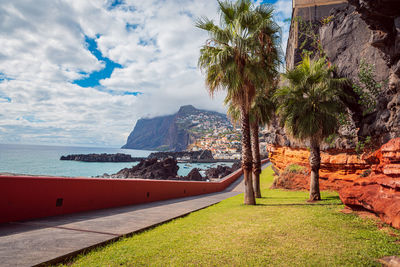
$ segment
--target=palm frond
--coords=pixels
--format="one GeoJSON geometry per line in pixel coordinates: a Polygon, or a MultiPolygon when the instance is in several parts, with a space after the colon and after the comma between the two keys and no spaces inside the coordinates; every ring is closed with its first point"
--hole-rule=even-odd
{"type": "Polygon", "coordinates": [[[281,51],[279,50],[280,34],[280,29],[273,19],[273,9],[271,5],[263,4],[255,7],[251,0],[237,0],[237,2],[218,0],[220,20],[220,25],[216,25],[213,21],[206,18],[199,18],[195,26],[208,32],[209,38],[201,49],[198,64],[199,68],[206,73],[206,85],[211,95],[218,91],[223,90],[227,92],[225,102],[232,105],[245,107],[249,111],[254,104],[254,99],[258,93],[272,86],[280,75],[277,70],[282,61],[281,51]]]}
{"type": "Polygon", "coordinates": [[[344,79],[333,78],[333,69],[327,66],[324,59],[313,60],[308,57],[304,57],[302,62],[293,69],[287,72],[283,76],[288,82],[288,86],[284,86],[276,91],[273,97],[277,104],[277,113],[280,118],[281,123],[294,138],[301,140],[305,140],[309,139],[320,140],[337,131],[339,126],[338,115],[343,112],[344,106],[339,97],[344,94],[342,88],[348,82],[344,79]]]}

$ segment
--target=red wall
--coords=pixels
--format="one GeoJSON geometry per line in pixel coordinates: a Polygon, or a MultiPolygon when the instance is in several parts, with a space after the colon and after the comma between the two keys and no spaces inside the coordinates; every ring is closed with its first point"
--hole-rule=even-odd
{"type": "MultiPolygon", "coordinates": [[[[73,178],[45,177],[10,176],[0,176],[0,223],[21,220],[78,212],[99,209],[156,201],[198,195],[221,191],[227,187],[239,177],[243,174],[241,169],[218,182],[173,181],[169,180],[118,179],[73,178]],[[62,198],[62,205],[56,206],[57,200],[62,198]]],[[[264,163],[269,160],[264,160],[264,163]]]]}

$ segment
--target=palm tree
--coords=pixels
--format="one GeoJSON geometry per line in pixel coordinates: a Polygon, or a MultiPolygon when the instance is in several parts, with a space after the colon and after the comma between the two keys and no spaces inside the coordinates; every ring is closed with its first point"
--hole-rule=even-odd
{"type": "Polygon", "coordinates": [[[308,57],[304,57],[302,63],[282,76],[287,79],[288,85],[281,88],[275,93],[274,97],[278,102],[277,113],[283,126],[285,127],[286,131],[296,139],[308,142],[310,147],[310,164],[311,168],[310,187],[310,196],[309,201],[321,200],[319,188],[320,150],[320,144],[324,138],[338,131],[339,123],[338,117],[345,109],[343,104],[339,97],[343,95],[342,90],[342,85],[347,81],[344,79],[333,78],[333,68],[328,66],[324,57],[317,60],[312,60],[308,57]]]}
{"type": "MultiPolygon", "coordinates": [[[[274,110],[274,105],[271,98],[272,89],[267,96],[264,92],[257,94],[251,106],[250,113],[251,142],[252,150],[253,163],[252,174],[252,184],[254,193],[256,198],[261,198],[260,181],[261,165],[261,161],[259,141],[259,126],[268,124],[273,116],[274,110]]],[[[228,113],[234,123],[238,123],[240,112],[234,105],[230,104],[228,109],[228,113]]]]}
{"type": "Polygon", "coordinates": [[[256,97],[251,109],[250,115],[251,127],[251,138],[253,161],[253,187],[256,198],[261,198],[260,181],[261,166],[261,162],[259,142],[259,125],[264,125],[268,124],[271,120],[273,115],[274,109],[274,105],[271,98],[267,95],[256,97]]]}
{"type": "Polygon", "coordinates": [[[234,3],[227,1],[218,1],[220,14],[220,27],[207,18],[199,19],[196,26],[207,31],[210,37],[200,51],[199,67],[206,72],[206,84],[211,95],[220,90],[225,90],[227,93],[226,100],[239,108],[241,125],[242,141],[242,166],[244,174],[245,190],[244,204],[255,205],[255,199],[251,181],[252,165],[252,158],[250,136],[249,110],[257,88],[263,88],[270,80],[276,70],[270,66],[276,67],[279,61],[278,54],[273,52],[278,39],[279,28],[272,20],[272,9],[270,5],[260,5],[255,8],[250,0],[239,0],[234,3]]]}

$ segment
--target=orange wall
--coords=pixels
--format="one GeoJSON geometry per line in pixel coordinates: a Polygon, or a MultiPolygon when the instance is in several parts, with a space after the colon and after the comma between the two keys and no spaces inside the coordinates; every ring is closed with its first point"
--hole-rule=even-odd
{"type": "MultiPolygon", "coordinates": [[[[175,181],[165,180],[123,179],[68,178],[48,177],[4,176],[0,176],[0,223],[21,220],[92,210],[150,202],[197,195],[222,191],[243,174],[241,169],[218,182],[175,181]],[[62,199],[62,206],[56,206],[57,199],[62,199]]],[[[269,162],[264,160],[263,163],[269,162]]]]}

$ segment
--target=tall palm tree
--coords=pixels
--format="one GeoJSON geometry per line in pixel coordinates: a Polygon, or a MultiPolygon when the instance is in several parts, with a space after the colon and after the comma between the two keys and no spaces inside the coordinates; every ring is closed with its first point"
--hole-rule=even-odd
{"type": "Polygon", "coordinates": [[[220,90],[225,90],[227,93],[226,100],[239,108],[241,125],[242,141],[242,166],[244,174],[245,190],[244,204],[255,205],[255,199],[251,181],[252,165],[249,112],[251,103],[257,88],[265,87],[274,75],[279,61],[278,53],[273,53],[279,38],[279,28],[272,20],[272,9],[270,5],[260,5],[255,8],[250,0],[239,0],[233,3],[229,1],[218,1],[220,16],[220,25],[216,25],[213,21],[206,18],[199,19],[196,26],[208,32],[209,38],[204,46],[200,49],[199,67],[206,72],[206,84],[211,95],[220,90]]]}
{"type": "Polygon", "coordinates": [[[286,78],[288,85],[278,89],[274,96],[278,103],[277,112],[283,125],[288,133],[296,139],[308,142],[310,147],[310,164],[311,168],[310,187],[310,196],[309,201],[321,200],[319,188],[320,150],[320,144],[324,138],[338,131],[339,123],[338,117],[345,109],[343,104],[339,97],[343,95],[342,90],[342,85],[347,82],[345,79],[333,78],[333,68],[328,66],[324,58],[313,60],[306,56],[301,63],[292,70],[283,75],[286,78]]]}
{"type": "MultiPolygon", "coordinates": [[[[259,126],[268,124],[273,116],[274,112],[274,103],[272,102],[271,95],[272,90],[270,90],[268,96],[264,91],[257,94],[251,106],[250,113],[249,118],[250,116],[251,139],[252,155],[253,159],[252,178],[252,184],[254,193],[256,198],[261,198],[260,181],[261,165],[261,161],[259,141],[259,126]]],[[[240,116],[240,112],[234,105],[230,104],[228,110],[228,114],[231,118],[234,123],[238,122],[240,116]]]]}

